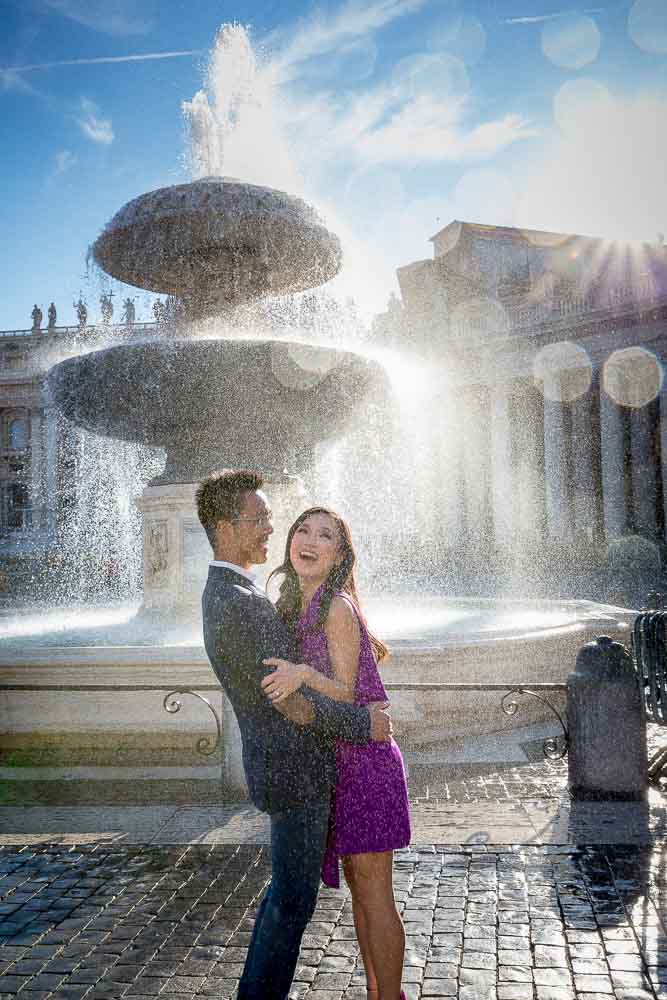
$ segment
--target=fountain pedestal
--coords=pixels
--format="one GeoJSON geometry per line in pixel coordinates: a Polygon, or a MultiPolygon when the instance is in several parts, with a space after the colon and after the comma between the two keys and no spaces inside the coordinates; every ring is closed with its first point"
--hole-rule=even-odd
{"type": "MultiPolygon", "coordinates": [[[[190,623],[200,620],[201,595],[206,581],[212,550],[197,515],[195,500],[197,482],[148,485],[137,503],[143,519],[143,600],[140,615],[150,618],[168,617],[170,621],[179,620],[190,623]]],[[[284,541],[290,524],[309,502],[305,489],[299,477],[291,477],[282,482],[267,482],[266,490],[273,506],[274,532],[270,539],[267,566],[259,568],[258,579],[263,583],[271,570],[282,562],[284,541]]]]}
{"type": "Polygon", "coordinates": [[[196,483],[179,483],[145,487],[138,504],[143,520],[143,576],[144,588],[141,614],[152,616],[181,614],[188,618],[193,617],[201,598],[201,575],[205,573],[210,554],[210,546],[196,515],[195,502],[196,483]]]}

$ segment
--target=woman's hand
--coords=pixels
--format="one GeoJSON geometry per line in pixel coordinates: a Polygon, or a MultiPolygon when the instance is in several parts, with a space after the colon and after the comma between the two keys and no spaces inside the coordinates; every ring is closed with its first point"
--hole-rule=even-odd
{"type": "Polygon", "coordinates": [[[275,667],[275,671],[263,679],[261,685],[265,693],[273,703],[278,703],[283,701],[301,687],[304,682],[308,668],[306,664],[294,664],[279,658],[270,658],[263,660],[264,665],[275,667]]]}

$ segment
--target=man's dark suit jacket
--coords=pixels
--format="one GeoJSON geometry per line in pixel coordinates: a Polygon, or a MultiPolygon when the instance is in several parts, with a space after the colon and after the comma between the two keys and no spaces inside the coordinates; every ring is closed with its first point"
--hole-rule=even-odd
{"type": "Polygon", "coordinates": [[[336,778],[333,739],[338,738],[362,745],[370,740],[370,716],[366,708],[333,701],[305,687],[301,691],[315,707],[315,721],[309,726],[298,726],[274,709],[261,687],[261,680],[273,670],[261,662],[272,655],[298,663],[298,652],[294,638],[266,594],[241,574],[225,567],[211,566],[202,600],[205,647],[211,664],[235,711],[242,737],[244,769],[251,799],[258,808],[269,813],[282,811],[312,798],[327,796],[336,778]]]}

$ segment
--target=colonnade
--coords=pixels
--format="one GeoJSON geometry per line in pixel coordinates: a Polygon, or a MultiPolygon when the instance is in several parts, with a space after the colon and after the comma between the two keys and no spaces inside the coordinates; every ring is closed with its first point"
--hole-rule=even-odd
{"type": "Polygon", "coordinates": [[[57,491],[57,477],[58,431],[55,411],[40,405],[28,405],[11,407],[12,414],[20,414],[26,425],[25,446],[18,448],[14,447],[8,438],[3,444],[4,463],[0,472],[0,491],[4,496],[5,505],[13,503],[11,488],[14,483],[23,486],[26,497],[25,508],[15,512],[15,516],[7,509],[5,515],[14,545],[20,549],[44,545],[52,534],[55,526],[56,507],[53,500],[57,491]]]}
{"type": "Polygon", "coordinates": [[[588,391],[567,402],[560,399],[557,381],[536,383],[529,376],[457,388],[450,405],[458,417],[458,432],[449,443],[448,465],[456,482],[458,518],[452,528],[462,541],[478,539],[504,549],[521,542],[551,542],[565,545],[577,542],[606,542],[633,533],[663,543],[667,518],[667,391],[640,402],[629,399],[621,403],[609,393],[597,366],[588,391]]]}

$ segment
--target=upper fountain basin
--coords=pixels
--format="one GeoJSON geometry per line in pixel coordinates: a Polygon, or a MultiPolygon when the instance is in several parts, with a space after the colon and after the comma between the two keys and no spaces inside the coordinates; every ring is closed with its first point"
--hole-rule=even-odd
{"type": "Polygon", "coordinates": [[[107,273],[126,283],[152,291],[170,294],[197,304],[199,313],[205,314],[261,296],[296,292],[321,285],[336,275],[341,265],[340,240],[328,231],[316,211],[303,200],[281,191],[221,177],[206,177],[190,183],[167,187],[141,195],[119,210],[92,246],[94,259],[107,273]]]}
{"type": "Polygon", "coordinates": [[[250,466],[270,475],[304,468],[315,444],[340,434],[369,390],[384,382],[382,366],[353,352],[289,341],[235,340],[165,341],[123,344],[69,359],[54,366],[48,374],[48,389],[59,410],[76,424],[100,434],[166,448],[168,453],[163,482],[193,482],[217,468],[250,466]]]}

